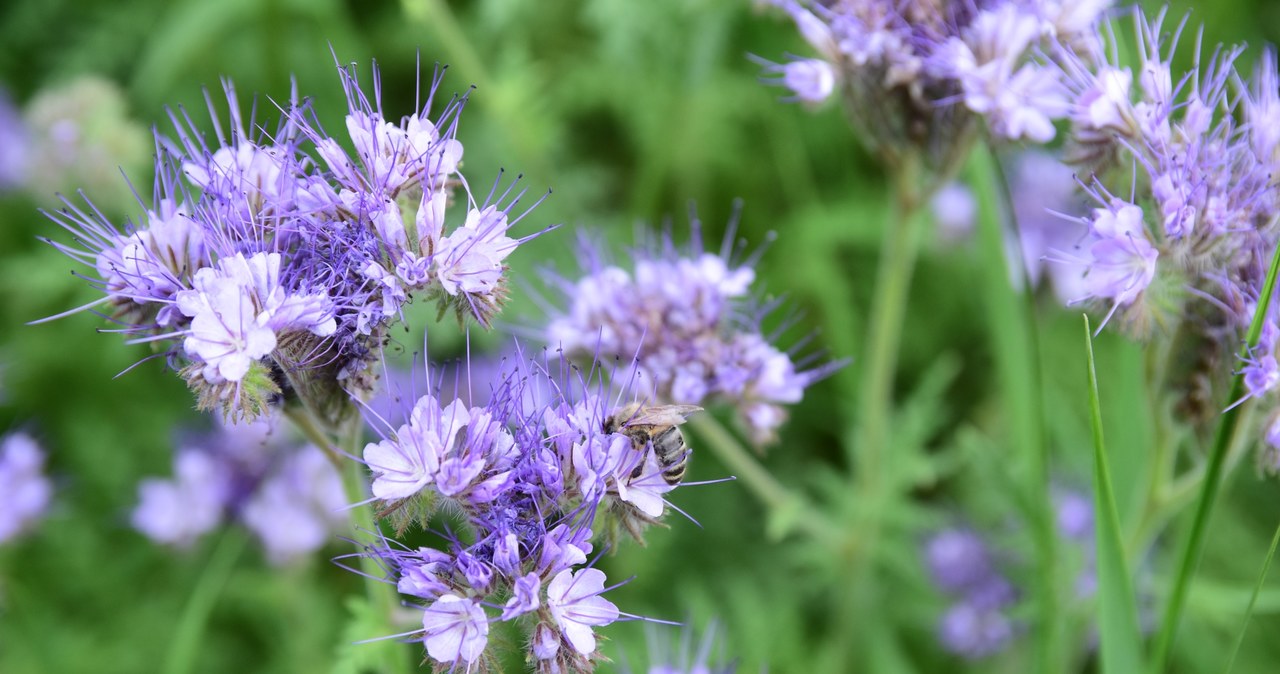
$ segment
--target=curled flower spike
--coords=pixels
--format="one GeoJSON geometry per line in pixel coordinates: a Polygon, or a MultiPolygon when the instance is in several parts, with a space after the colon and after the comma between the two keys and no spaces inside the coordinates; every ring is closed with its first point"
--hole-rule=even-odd
{"type": "Polygon", "coordinates": [[[335,426],[353,413],[349,394],[367,394],[374,382],[368,365],[378,357],[389,328],[416,294],[438,302],[440,309],[488,326],[506,299],[505,260],[523,241],[507,234],[529,211],[515,212],[523,192],[499,180],[479,202],[459,170],[463,149],[455,134],[466,96],[455,97],[433,112],[444,69],[437,70],[422,108],[394,123],[381,108],[379,75],[374,68],[372,100],[365,94],[353,68],[338,68],[349,107],[344,131],[356,152],[349,156],[342,142],[326,133],[296,90],[279,109],[281,120],[274,133],[265,132],[255,118],[244,119],[232,84],[224,84],[230,114],[225,132],[211,97],[208,104],[216,133],[209,141],[184,109],[172,114],[177,140],[158,136],[157,180],[146,218],[121,229],[91,206],[73,206],[49,216],[74,234],[80,246],[53,244],[97,272],[93,282],[125,332],[141,342],[166,343],[204,409],[219,408],[228,416],[252,418],[264,413],[272,400],[299,401],[323,422],[335,426]]]}
{"type": "Polygon", "coordinates": [[[720,252],[703,250],[699,224],[695,217],[690,245],[678,248],[666,233],[658,244],[633,249],[631,269],[606,262],[605,254],[584,238],[579,256],[584,274],[576,279],[548,273],[549,282],[563,294],[564,310],[552,318],[545,332],[547,342],[577,361],[594,362],[635,359],[637,377],[655,390],[657,404],[706,406],[722,401],[735,407],[740,421],[758,443],[770,442],[787,416],[783,406],[801,400],[804,389],[839,366],[832,363],[805,371],[760,328],[761,321],[775,305],[752,306],[751,287],[755,280],[754,257],[743,258],[731,246],[736,222],[731,224],[720,252]]]}

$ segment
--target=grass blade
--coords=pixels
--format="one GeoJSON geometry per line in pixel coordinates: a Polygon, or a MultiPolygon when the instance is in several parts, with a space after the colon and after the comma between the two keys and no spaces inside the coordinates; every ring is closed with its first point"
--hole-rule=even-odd
{"type": "Polygon", "coordinates": [[[1084,330],[1088,369],[1090,414],[1094,455],[1094,504],[1096,516],[1096,541],[1098,585],[1097,598],[1097,623],[1100,640],[1102,674],[1125,674],[1141,671],[1141,639],[1138,628],[1136,600],[1132,587],[1120,529],[1120,522],[1110,475],[1104,441],[1101,410],[1089,319],[1084,315],[1084,330]]]}
{"type": "MultiPolygon", "coordinates": [[[[1226,455],[1236,428],[1236,422],[1244,405],[1235,405],[1221,415],[1216,431],[1191,529],[1187,537],[1166,606],[1151,661],[1151,674],[1158,674],[1164,670],[1169,650],[1185,605],[1188,587],[1199,560],[1208,519],[1219,489],[1226,455]]],[[[1273,253],[1269,268],[1241,354],[1242,360],[1258,342],[1271,301],[1280,265],[1280,246],[1273,253]]],[[[1234,403],[1244,397],[1244,376],[1242,371],[1235,375],[1227,403],[1234,403]]]]}
{"type": "Polygon", "coordinates": [[[1223,670],[1223,674],[1229,674],[1243,642],[1254,610],[1266,579],[1280,539],[1280,525],[1278,525],[1265,558],[1247,608],[1238,634],[1229,657],[1223,670]]]}

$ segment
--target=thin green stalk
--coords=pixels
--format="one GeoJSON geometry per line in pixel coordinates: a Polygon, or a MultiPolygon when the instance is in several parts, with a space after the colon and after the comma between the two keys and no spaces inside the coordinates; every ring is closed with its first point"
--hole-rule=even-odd
{"type": "Polygon", "coordinates": [[[823,513],[812,506],[801,496],[794,493],[775,479],[712,415],[703,413],[691,417],[688,424],[695,432],[702,445],[715,454],[746,487],[769,511],[771,528],[783,533],[793,525],[824,542],[831,542],[837,539],[839,531],[823,513]]]}
{"type": "Polygon", "coordinates": [[[210,614],[233,572],[249,536],[242,526],[232,525],[225,527],[184,607],[169,643],[162,670],[166,674],[185,674],[191,670],[200,650],[200,643],[210,614]]]}
{"type": "MultiPolygon", "coordinates": [[[[379,617],[385,629],[383,634],[370,635],[370,638],[394,634],[401,630],[394,629],[393,616],[399,603],[396,585],[379,581],[386,573],[373,558],[360,556],[360,569],[363,573],[366,597],[375,615],[379,617]]],[[[385,674],[407,674],[415,669],[408,657],[408,651],[398,641],[383,641],[361,645],[365,648],[378,650],[379,671],[385,674]]],[[[344,462],[342,473],[345,493],[350,504],[368,499],[366,469],[362,463],[349,459],[344,462]]],[[[348,509],[355,536],[366,536],[379,530],[372,508],[368,504],[348,509]]],[[[341,439],[343,449],[353,456],[359,454],[363,428],[358,419],[349,424],[341,439]]]]}
{"type": "MultiPolygon", "coordinates": [[[[1021,500],[1031,520],[1036,553],[1038,637],[1036,644],[1037,671],[1049,672],[1061,669],[1063,620],[1058,593],[1056,540],[1047,437],[1045,432],[1042,381],[1033,291],[1025,266],[1020,264],[1014,273],[1022,278],[1022,293],[1011,285],[1004,222],[1013,214],[1012,198],[998,158],[992,152],[990,143],[981,143],[971,154],[970,180],[977,197],[979,212],[979,237],[986,272],[983,278],[990,336],[1010,432],[1010,443],[1021,459],[1017,483],[1026,489],[1021,500]]],[[[1018,227],[1011,228],[1017,248],[1021,250],[1018,227]]]]}
{"type": "MultiPolygon", "coordinates": [[[[1185,543],[1155,644],[1150,672],[1157,674],[1164,671],[1173,639],[1184,608],[1188,588],[1199,561],[1208,520],[1221,484],[1224,462],[1233,438],[1242,405],[1235,405],[1223,413],[1217,427],[1191,529],[1185,543]]],[[[1271,301],[1280,265],[1280,246],[1273,254],[1269,270],[1240,357],[1245,359],[1258,342],[1271,301]]],[[[1244,375],[1242,371],[1234,377],[1228,400],[1233,404],[1245,395],[1244,375]]]]}
{"type": "Polygon", "coordinates": [[[1097,516],[1095,543],[1098,573],[1097,610],[1101,657],[1101,671],[1105,674],[1127,674],[1141,670],[1141,641],[1138,628],[1136,600],[1132,587],[1104,439],[1102,415],[1093,350],[1093,338],[1088,316],[1084,315],[1083,325],[1088,369],[1090,419],[1094,452],[1094,510],[1097,516]]]}

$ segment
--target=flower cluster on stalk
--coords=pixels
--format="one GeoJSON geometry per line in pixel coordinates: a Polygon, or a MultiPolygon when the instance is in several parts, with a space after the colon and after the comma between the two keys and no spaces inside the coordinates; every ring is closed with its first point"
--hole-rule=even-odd
{"type": "Polygon", "coordinates": [[[274,415],[247,422],[224,422],[214,433],[185,440],[174,454],[172,479],[146,478],[138,487],[139,502],[131,514],[132,526],[155,542],[178,547],[189,547],[205,533],[234,520],[254,533],[272,564],[287,564],[321,548],[345,527],[347,501],[338,472],[325,453],[313,446],[290,443],[286,429],[274,415]]]}
{"type": "Polygon", "coordinates": [[[836,362],[805,369],[806,361],[796,362],[790,353],[774,345],[777,336],[763,332],[761,322],[779,304],[760,301],[752,295],[756,256],[745,256],[734,245],[734,228],[732,223],[719,251],[708,251],[703,248],[699,223],[694,219],[690,244],[678,247],[667,231],[658,240],[632,248],[630,269],[611,262],[605,250],[584,236],[578,255],[583,274],[573,279],[548,271],[549,284],[562,296],[562,310],[552,316],[545,330],[545,341],[574,361],[607,363],[635,361],[636,375],[655,390],[657,400],[663,404],[708,406],[722,401],[733,406],[740,422],[756,443],[770,443],[787,416],[783,405],[800,402],[805,388],[840,365],[836,362]]]}
{"type": "Polygon", "coordinates": [[[488,635],[492,621],[517,621],[529,636],[527,658],[538,672],[590,672],[601,656],[595,631],[625,615],[603,595],[609,588],[604,572],[594,566],[598,534],[611,546],[623,531],[639,539],[645,527],[658,522],[668,509],[666,495],[677,486],[667,481],[652,442],[638,443],[616,415],[630,404],[650,402],[633,387],[630,394],[612,393],[598,377],[585,375],[562,360],[548,356],[542,360],[516,361],[482,405],[440,400],[437,391],[420,396],[405,419],[379,420],[383,438],[364,447],[363,460],[373,473],[372,492],[381,514],[402,531],[414,521],[427,528],[438,510],[455,514],[463,529],[438,532],[448,543],[445,549],[409,548],[385,539],[364,553],[381,561],[400,592],[422,603],[422,638],[429,658],[440,666],[486,672],[493,664],[488,635]]]}
{"type": "Polygon", "coordinates": [[[765,63],[766,71],[777,76],[776,82],[791,89],[799,100],[817,102],[838,91],[847,102],[847,111],[865,143],[890,164],[899,165],[907,154],[922,153],[928,166],[942,176],[948,176],[964,158],[977,116],[983,119],[995,138],[1043,143],[1055,138],[1055,121],[1067,116],[1069,105],[1062,75],[1038,54],[1048,44],[1091,44],[1093,23],[1111,0],[1003,0],[988,2],[917,0],[837,0],[833,2],[802,2],[798,0],[770,0],[789,14],[803,37],[817,53],[817,58],[798,58],[784,64],[765,63]]]}
{"type": "Polygon", "coordinates": [[[299,397],[321,420],[336,425],[351,409],[347,394],[369,391],[374,380],[370,368],[385,341],[388,327],[416,295],[487,326],[506,298],[505,260],[522,241],[507,235],[521,215],[512,212],[522,193],[500,182],[478,199],[460,172],[463,146],[456,138],[458,120],[467,98],[455,96],[433,113],[443,71],[437,71],[421,108],[397,121],[383,113],[378,73],[373,71],[374,97],[365,96],[353,67],[338,69],[348,102],[344,139],[328,134],[297,91],[278,107],[279,124],[269,133],[251,113],[246,120],[230,82],[224,86],[231,115],[225,130],[211,98],[208,103],[216,132],[208,139],[184,109],[173,113],[174,138],[158,136],[153,201],[140,219],[120,227],[86,201],[48,215],[75,235],[75,244],[54,243],[61,251],[95,270],[87,277],[102,292],[111,317],[133,341],[169,344],[167,355],[183,365],[181,372],[205,408],[221,408],[230,416],[255,417],[278,395],[299,397]]]}

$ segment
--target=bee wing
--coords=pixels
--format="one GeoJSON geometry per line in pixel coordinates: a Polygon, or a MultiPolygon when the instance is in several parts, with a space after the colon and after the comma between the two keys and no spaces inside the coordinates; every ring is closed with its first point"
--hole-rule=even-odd
{"type": "Polygon", "coordinates": [[[688,416],[696,412],[702,411],[702,407],[691,405],[666,405],[649,407],[638,410],[634,415],[627,419],[625,426],[638,425],[677,425],[683,423],[688,416]]]}

